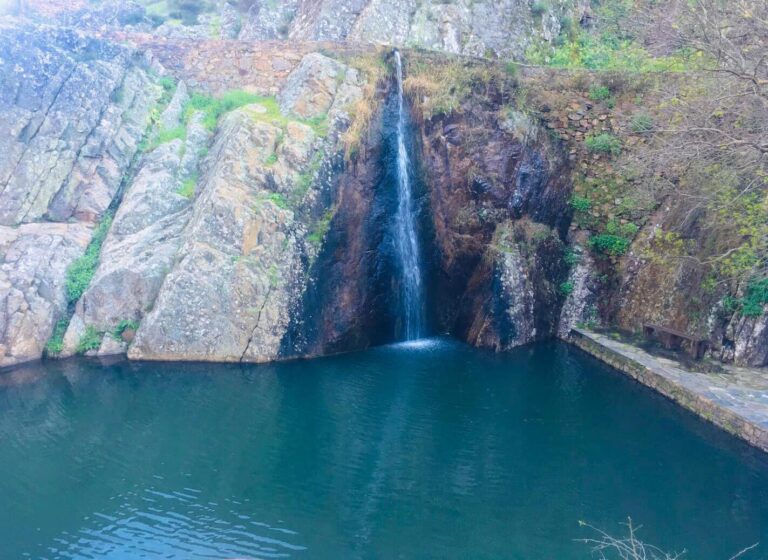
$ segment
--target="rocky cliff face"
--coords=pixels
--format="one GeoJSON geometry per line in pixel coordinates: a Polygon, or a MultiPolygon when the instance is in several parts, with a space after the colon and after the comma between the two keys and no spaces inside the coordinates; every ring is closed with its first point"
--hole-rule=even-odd
{"type": "Polygon", "coordinates": [[[510,90],[490,89],[471,96],[456,111],[427,119],[423,124],[422,135],[424,172],[429,189],[429,204],[434,226],[434,304],[442,330],[453,332],[475,344],[492,347],[500,350],[552,336],[557,328],[557,316],[562,300],[559,288],[567,272],[562,262],[569,217],[570,171],[567,158],[538,125],[516,109],[510,90]]]}
{"type": "Polygon", "coordinates": [[[64,30],[3,27],[0,31],[0,99],[0,122],[5,130],[0,147],[0,225],[2,241],[0,337],[0,365],[8,365],[39,357],[66,305],[63,287],[67,268],[88,245],[94,223],[101,218],[120,189],[149,121],[149,113],[160,92],[147,73],[148,66],[137,53],[117,45],[64,30]]]}
{"type": "MultiPolygon", "coordinates": [[[[320,192],[339,149],[339,137],[349,122],[348,107],[360,98],[362,79],[355,70],[322,55],[312,52],[293,70],[277,99],[247,105],[225,116],[219,124],[210,150],[201,158],[201,148],[206,147],[207,135],[193,114],[184,146],[178,141],[163,144],[147,156],[121,207],[102,253],[102,263],[91,286],[77,306],[77,312],[67,336],[69,349],[88,327],[104,333],[126,319],[140,324],[128,356],[138,359],[187,359],[219,361],[264,361],[277,358],[280,345],[307,280],[307,264],[322,239],[318,226],[332,210],[320,192]],[[173,190],[189,176],[197,177],[195,192],[183,196],[173,190]],[[137,210],[144,207],[141,223],[135,223],[137,210]],[[158,181],[168,186],[164,192],[156,187],[158,181]],[[108,258],[118,252],[130,258],[108,258]],[[184,159],[194,153],[200,162],[184,159]],[[114,297],[119,305],[105,305],[114,297]]],[[[117,345],[105,335],[100,352],[124,351],[126,340],[117,345]]]]}
{"type": "Polygon", "coordinates": [[[183,81],[169,100],[160,99],[173,78],[157,76],[165,70],[140,52],[60,29],[22,27],[3,28],[3,111],[0,118],[12,135],[4,138],[0,195],[3,303],[0,325],[2,366],[40,357],[48,340],[59,335],[61,341],[48,349],[62,357],[85,351],[102,354],[127,352],[136,358],[264,361],[275,358],[306,281],[307,264],[314,259],[333,211],[330,193],[342,149],[341,135],[350,123],[349,109],[360,99],[363,77],[354,69],[316,52],[297,58],[292,72],[284,73],[278,98],[249,96],[253,101],[211,123],[220,114],[195,110],[183,81]],[[80,294],[70,284],[81,282],[72,270],[90,265],[94,266],[80,294]],[[106,233],[99,246],[89,245],[95,229],[106,233]]]}
{"type": "Polygon", "coordinates": [[[441,0],[244,0],[237,2],[219,0],[206,3],[209,8],[187,20],[174,11],[165,14],[157,5],[150,12],[138,1],[101,0],[97,6],[78,0],[27,0],[25,12],[30,16],[54,17],[63,24],[96,30],[119,28],[146,32],[170,38],[263,40],[323,41],[384,44],[405,47],[419,47],[468,56],[510,59],[521,59],[532,42],[542,40],[550,42],[557,38],[563,28],[589,18],[591,3],[587,0],[559,0],[551,2],[532,2],[528,0],[501,0],[494,1],[460,0],[448,2],[441,0]]]}
{"type": "MultiPolygon", "coordinates": [[[[127,354],[134,359],[237,361],[262,361],[351,350],[397,339],[402,328],[398,310],[399,278],[393,248],[393,216],[396,205],[394,124],[395,102],[390,50],[328,43],[160,40],[121,31],[118,37],[129,46],[76,31],[14,23],[0,28],[0,121],[10,133],[0,139],[0,366],[48,356],[127,354]]],[[[573,201],[590,169],[612,170],[612,160],[584,150],[585,137],[602,131],[620,135],[629,117],[595,104],[582,92],[537,74],[515,76],[501,65],[409,51],[404,52],[409,113],[408,148],[415,163],[414,184],[431,332],[453,334],[475,345],[501,350],[569,332],[576,323],[602,323],[636,331],[647,321],[705,333],[711,339],[714,358],[762,366],[768,359],[766,316],[746,317],[725,310],[723,293],[704,294],[695,268],[673,267],[646,258],[655,231],[674,219],[674,206],[656,208],[621,257],[596,253],[582,222],[620,203],[612,199],[575,220],[573,201]],[[565,107],[530,98],[534,88],[572,98],[565,107]]],[[[513,2],[499,7],[502,18],[480,29],[485,3],[417,4],[383,2],[299,2],[251,4],[248,23],[240,32],[255,37],[337,38],[410,42],[415,32],[434,48],[476,54],[473,48],[514,49],[515,37],[502,37],[524,6],[513,2]],[[439,32],[423,31],[437,21],[467,21],[453,48],[439,32]]]]}
{"type": "Polygon", "coordinates": [[[418,46],[458,54],[481,57],[488,56],[507,58],[522,56],[530,42],[537,36],[550,41],[557,37],[564,22],[581,19],[588,9],[588,2],[568,0],[533,6],[526,0],[505,0],[501,2],[482,2],[461,0],[457,2],[402,0],[294,0],[286,2],[272,2],[258,0],[250,6],[241,34],[240,39],[274,39],[278,38],[366,42],[406,46],[418,46]]]}

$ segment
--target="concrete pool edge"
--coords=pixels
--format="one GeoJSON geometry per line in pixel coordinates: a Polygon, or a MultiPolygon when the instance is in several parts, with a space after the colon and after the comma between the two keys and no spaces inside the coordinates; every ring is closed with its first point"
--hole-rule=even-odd
{"type": "MultiPolygon", "coordinates": [[[[768,454],[768,406],[750,406],[749,402],[735,398],[722,387],[711,383],[710,378],[707,374],[684,371],[660,360],[639,348],[614,340],[610,337],[574,327],[566,340],[577,347],[659,393],[702,418],[768,454]]],[[[745,387],[750,397],[762,390],[745,387]]],[[[768,392],[761,396],[768,398],[768,392]]]]}

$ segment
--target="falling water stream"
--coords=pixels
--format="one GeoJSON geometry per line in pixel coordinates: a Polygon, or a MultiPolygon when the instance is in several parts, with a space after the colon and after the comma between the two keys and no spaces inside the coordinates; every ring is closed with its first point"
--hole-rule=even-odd
{"type": "Polygon", "coordinates": [[[416,223],[416,214],[409,171],[410,163],[405,143],[406,123],[406,114],[404,106],[402,60],[399,51],[394,51],[396,66],[398,94],[397,108],[398,112],[397,133],[397,168],[398,202],[396,217],[396,248],[402,271],[402,297],[405,340],[415,340],[424,335],[424,312],[422,278],[416,223]]]}

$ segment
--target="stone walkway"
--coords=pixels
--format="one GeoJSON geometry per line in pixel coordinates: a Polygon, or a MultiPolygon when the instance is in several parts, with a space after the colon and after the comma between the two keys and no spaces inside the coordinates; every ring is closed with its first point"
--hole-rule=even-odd
{"type": "Polygon", "coordinates": [[[640,382],[654,389],[704,418],[755,446],[768,452],[768,370],[752,369],[725,366],[726,373],[721,374],[693,372],[682,369],[676,361],[654,356],[637,347],[613,339],[608,336],[581,329],[572,329],[570,339],[572,343],[596,357],[621,370],[640,382]]]}

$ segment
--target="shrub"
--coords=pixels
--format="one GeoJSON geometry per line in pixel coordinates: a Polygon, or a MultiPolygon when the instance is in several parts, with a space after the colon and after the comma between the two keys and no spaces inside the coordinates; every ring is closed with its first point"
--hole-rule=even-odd
{"type": "Polygon", "coordinates": [[[67,300],[70,303],[75,303],[80,298],[87,288],[95,272],[98,263],[101,247],[111,225],[112,219],[112,214],[106,214],[95,230],[92,239],[85,252],[84,255],[74,261],[67,270],[65,285],[67,300]]]}
{"type": "Polygon", "coordinates": [[[61,319],[56,324],[51,337],[46,346],[46,352],[49,354],[59,354],[63,349],[63,339],[67,329],[69,321],[66,319],[61,319]]]}
{"type": "Polygon", "coordinates": [[[629,248],[631,241],[628,239],[615,234],[603,233],[591,237],[589,243],[592,250],[596,252],[613,256],[620,256],[625,254],[629,248]]]}
{"type": "Polygon", "coordinates": [[[609,133],[600,133],[600,134],[588,136],[585,141],[588,150],[592,152],[609,154],[615,156],[620,155],[622,147],[621,142],[617,137],[609,133]]]}
{"type": "Polygon", "coordinates": [[[588,95],[591,100],[596,101],[603,101],[613,97],[609,88],[603,85],[595,85],[597,84],[591,86],[588,95]]]}
{"type": "Polygon", "coordinates": [[[579,212],[588,212],[591,208],[592,204],[590,199],[585,197],[574,195],[571,200],[570,203],[573,209],[579,212]]]}
{"type": "MultiPolygon", "coordinates": [[[[534,41],[527,50],[525,59],[534,64],[543,64],[557,67],[574,69],[581,68],[596,70],[613,70],[625,72],[678,72],[686,70],[690,65],[688,58],[682,53],[670,56],[655,57],[630,35],[608,31],[598,33],[575,26],[570,28],[562,27],[560,36],[551,44],[543,40],[534,41]]],[[[596,15],[598,19],[606,21],[602,8],[598,8],[596,15]]],[[[611,2],[606,4],[621,4],[621,2],[611,2]]]]}
{"type": "Polygon", "coordinates": [[[175,81],[172,77],[168,76],[162,76],[158,81],[158,85],[160,85],[162,89],[162,93],[158,104],[161,109],[167,106],[171,100],[176,90],[177,85],[175,81]]]}
{"type": "Polygon", "coordinates": [[[640,228],[635,224],[630,222],[625,224],[620,224],[614,220],[610,220],[606,225],[605,229],[605,233],[613,235],[617,235],[631,239],[637,234],[640,228]]]}
{"type": "Polygon", "coordinates": [[[538,1],[533,4],[530,9],[532,14],[534,18],[539,19],[545,14],[546,10],[546,5],[542,2],[538,1]]]}
{"type": "Polygon", "coordinates": [[[567,297],[569,295],[573,292],[574,288],[573,282],[569,281],[565,281],[560,284],[559,289],[560,294],[567,297]]]}
{"type": "Polygon", "coordinates": [[[580,258],[579,254],[572,249],[571,248],[567,248],[563,257],[565,262],[569,267],[573,267],[575,265],[579,262],[580,258]]]}
{"type": "Polygon", "coordinates": [[[180,19],[184,25],[194,25],[198,23],[198,16],[205,11],[210,10],[209,2],[197,0],[169,0],[168,4],[171,10],[169,15],[173,18],[180,19]]]}
{"type": "Polygon", "coordinates": [[[741,309],[742,316],[750,317],[760,317],[763,313],[764,307],[768,302],[768,277],[760,280],[751,280],[748,284],[745,296],[740,299],[741,309]]]}
{"type": "Polygon", "coordinates": [[[89,325],[81,336],[76,348],[76,352],[79,354],[83,354],[88,351],[98,349],[101,345],[103,334],[96,330],[96,329],[93,325],[89,325]]]}
{"type": "Polygon", "coordinates": [[[122,340],[123,333],[127,330],[132,330],[134,331],[138,329],[139,325],[138,321],[132,320],[127,320],[123,319],[115,327],[110,334],[114,339],[118,340],[122,340]]]}
{"type": "Polygon", "coordinates": [[[158,84],[162,87],[164,91],[169,92],[173,91],[176,87],[176,84],[173,78],[169,76],[164,76],[159,79],[158,84]]]}
{"type": "Polygon", "coordinates": [[[654,125],[653,120],[648,114],[637,114],[639,115],[634,116],[630,124],[632,131],[636,133],[645,133],[649,132],[653,129],[654,125]]]}
{"type": "Polygon", "coordinates": [[[307,237],[307,241],[316,247],[320,245],[330,228],[330,226],[334,213],[332,209],[330,209],[317,221],[313,229],[307,237]]]}

